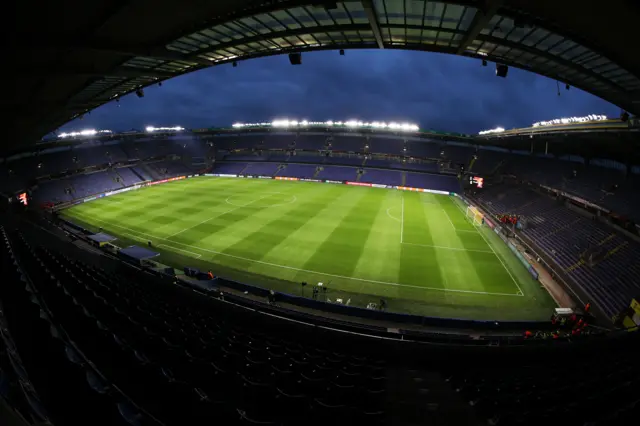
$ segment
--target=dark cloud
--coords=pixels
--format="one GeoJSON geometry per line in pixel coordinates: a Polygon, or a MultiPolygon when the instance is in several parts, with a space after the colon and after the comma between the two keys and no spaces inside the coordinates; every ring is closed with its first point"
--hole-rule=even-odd
{"type": "Polygon", "coordinates": [[[521,70],[511,68],[507,79],[496,78],[494,64],[483,68],[478,60],[441,54],[392,50],[368,50],[364,51],[347,51],[344,57],[335,52],[303,53],[303,66],[291,66],[285,55],[240,62],[237,68],[227,65],[206,69],[165,82],[163,86],[145,89],[146,98],[138,99],[134,94],[123,98],[119,104],[113,102],[94,111],[82,120],[66,124],[64,130],[92,127],[113,130],[141,129],[148,125],[181,125],[187,127],[227,126],[236,121],[254,122],[282,118],[317,120],[335,119],[398,120],[414,122],[427,129],[468,133],[498,126],[508,128],[525,127],[536,121],[568,116],[579,116],[595,113],[616,117],[619,112],[617,107],[575,88],[568,91],[561,85],[559,97],[555,81],[521,70]]]}

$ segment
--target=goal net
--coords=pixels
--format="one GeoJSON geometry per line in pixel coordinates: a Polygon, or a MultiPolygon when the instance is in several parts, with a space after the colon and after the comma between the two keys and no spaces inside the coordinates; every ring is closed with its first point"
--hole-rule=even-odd
{"type": "Polygon", "coordinates": [[[477,208],[472,206],[468,206],[466,212],[466,218],[476,226],[482,225],[484,216],[477,208]]]}

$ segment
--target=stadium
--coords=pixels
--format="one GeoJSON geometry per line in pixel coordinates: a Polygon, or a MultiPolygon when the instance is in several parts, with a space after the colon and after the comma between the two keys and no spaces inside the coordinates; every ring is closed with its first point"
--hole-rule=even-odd
{"type": "MultiPolygon", "coordinates": [[[[628,425],[639,415],[637,350],[640,319],[639,111],[640,65],[605,29],[571,18],[569,4],[553,10],[528,2],[442,2],[385,0],[348,2],[250,1],[198,5],[188,0],[179,7],[156,5],[153,24],[141,22],[144,0],[120,9],[106,0],[85,17],[101,23],[86,44],[59,44],[63,33],[45,24],[32,35],[55,33],[50,45],[34,45],[25,38],[12,54],[29,70],[12,76],[34,98],[7,95],[9,121],[0,164],[2,284],[0,288],[0,419],[8,426],[86,424],[99,425],[464,425],[628,425]],[[506,78],[509,67],[522,68],[557,81],[593,94],[621,108],[621,116],[548,117],[525,127],[485,129],[473,134],[442,132],[408,121],[370,121],[346,117],[273,117],[260,122],[215,123],[215,127],[188,128],[180,123],[165,123],[124,131],[87,127],[55,132],[62,125],[131,94],[144,103],[144,89],[194,71],[277,54],[299,67],[304,51],[370,48],[415,50],[454,54],[496,64],[496,76],[506,78]],[[37,51],[68,55],[40,73],[37,51]],[[138,26],[118,37],[118,29],[138,26]]],[[[79,18],[84,10],[65,6],[60,12],[79,18]]],[[[620,20],[628,24],[640,15],[635,9],[620,20]]]]}

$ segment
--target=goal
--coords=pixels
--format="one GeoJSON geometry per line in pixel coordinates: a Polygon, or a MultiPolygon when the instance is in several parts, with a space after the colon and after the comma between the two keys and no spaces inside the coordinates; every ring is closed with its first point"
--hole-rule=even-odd
{"type": "Polygon", "coordinates": [[[466,218],[476,226],[482,225],[484,216],[477,208],[472,206],[468,206],[466,212],[466,218]]]}

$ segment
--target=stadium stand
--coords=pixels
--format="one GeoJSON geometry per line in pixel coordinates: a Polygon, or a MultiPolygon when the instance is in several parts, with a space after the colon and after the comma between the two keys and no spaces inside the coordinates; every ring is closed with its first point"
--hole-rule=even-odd
{"type": "Polygon", "coordinates": [[[363,182],[381,184],[396,186],[402,186],[402,172],[399,171],[383,170],[366,168],[359,181],[363,182]]]}
{"type": "Polygon", "coordinates": [[[305,178],[313,178],[317,170],[317,166],[315,165],[289,164],[287,164],[286,167],[280,170],[277,175],[280,176],[292,177],[305,178]]]}
{"type": "Polygon", "coordinates": [[[296,136],[291,134],[276,134],[267,136],[262,140],[263,144],[263,147],[271,149],[289,149],[293,144],[296,140],[296,136]]]}
{"type": "Polygon", "coordinates": [[[364,152],[364,147],[366,143],[366,139],[362,137],[352,136],[354,137],[342,136],[335,136],[331,144],[331,149],[335,151],[354,152],[364,152]]]}
{"type": "Polygon", "coordinates": [[[239,174],[247,167],[247,163],[240,163],[231,162],[227,163],[220,163],[216,164],[215,169],[216,173],[225,174],[239,174]]]}
{"type": "Polygon", "coordinates": [[[269,176],[273,176],[278,169],[279,165],[278,163],[249,163],[247,167],[243,171],[244,174],[252,175],[269,176]]]}
{"type": "Polygon", "coordinates": [[[174,176],[189,174],[193,172],[188,166],[183,163],[176,161],[161,161],[147,164],[150,169],[156,172],[159,178],[175,177],[174,176]]]}
{"type": "Polygon", "coordinates": [[[369,151],[372,152],[388,154],[397,155],[402,155],[404,146],[404,140],[396,138],[389,138],[373,137],[369,139],[369,151]]]}
{"type": "Polygon", "coordinates": [[[357,169],[350,167],[328,166],[323,166],[322,170],[318,173],[317,178],[338,181],[355,181],[357,177],[356,173],[357,169]]]}
{"type": "Polygon", "coordinates": [[[438,173],[439,169],[437,163],[422,163],[404,162],[402,163],[393,163],[389,166],[392,168],[407,170],[418,171],[433,173],[438,173]]]}
{"type": "Polygon", "coordinates": [[[324,135],[301,134],[297,137],[295,145],[295,149],[304,150],[320,150],[324,148],[325,142],[328,136],[324,135]]]}
{"type": "Polygon", "coordinates": [[[10,232],[0,229],[2,264],[6,267],[5,284],[0,287],[0,300],[14,341],[41,405],[30,400],[29,410],[38,407],[42,416],[57,424],[84,422],[99,425],[182,425],[186,424],[265,425],[440,424],[481,424],[530,425],[549,424],[606,426],[628,424],[640,407],[640,401],[635,390],[640,371],[634,357],[638,346],[637,333],[576,341],[572,346],[549,341],[523,348],[471,348],[421,344],[410,340],[383,340],[323,327],[311,328],[299,321],[290,321],[243,307],[237,297],[211,298],[163,278],[88,253],[55,238],[42,242],[41,231],[25,226],[10,232]]]}
{"type": "Polygon", "coordinates": [[[442,146],[437,143],[410,141],[407,144],[407,154],[415,157],[428,158],[432,158],[436,159],[441,157],[440,156],[442,146]]]}
{"type": "Polygon", "coordinates": [[[426,174],[414,173],[406,173],[406,181],[405,186],[430,189],[451,192],[460,192],[460,185],[456,176],[450,176],[426,174]]]}
{"type": "Polygon", "coordinates": [[[390,167],[392,166],[392,162],[391,160],[381,159],[367,159],[364,163],[365,166],[370,167],[381,167],[385,168],[390,167]]]}
{"type": "Polygon", "coordinates": [[[603,309],[609,318],[617,314],[628,305],[630,300],[640,294],[640,283],[637,278],[640,274],[640,266],[637,261],[640,256],[640,244],[608,227],[568,208],[562,203],[527,188],[509,185],[500,185],[476,194],[476,200],[494,214],[506,213],[526,216],[528,224],[521,232],[552,257],[562,271],[566,272],[583,289],[585,293],[603,309]],[[581,256],[588,250],[599,253],[601,258],[592,266],[581,256]]]}
{"type": "Polygon", "coordinates": [[[324,162],[328,164],[346,165],[361,166],[363,162],[363,158],[357,157],[347,157],[335,156],[325,157],[324,162]]]}

